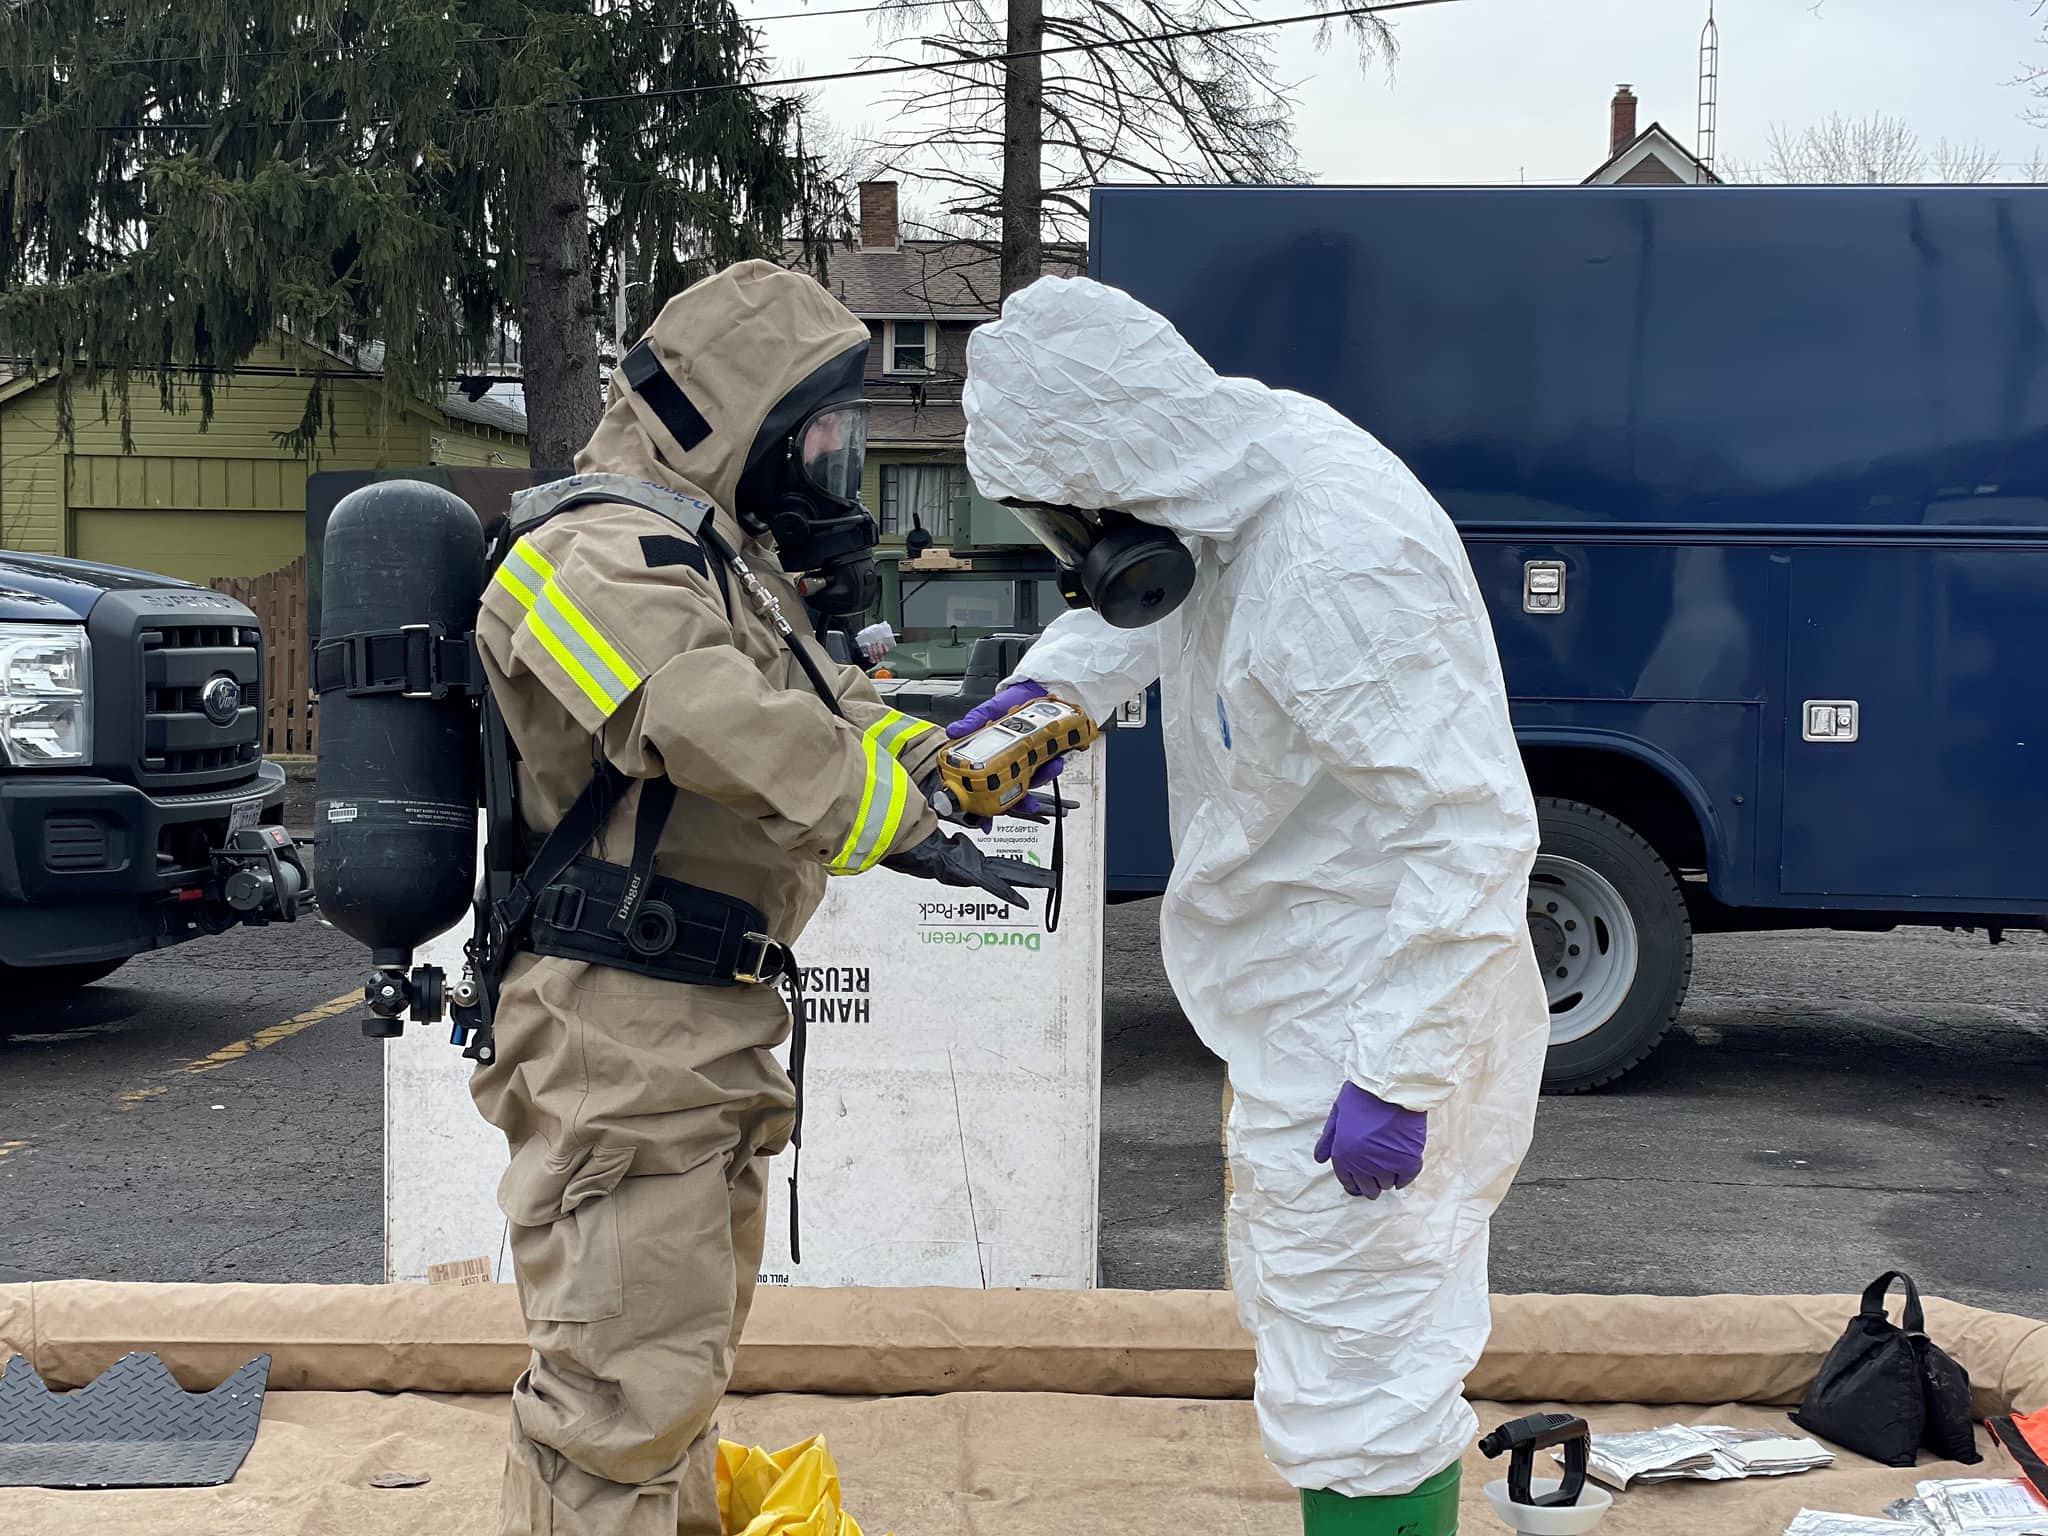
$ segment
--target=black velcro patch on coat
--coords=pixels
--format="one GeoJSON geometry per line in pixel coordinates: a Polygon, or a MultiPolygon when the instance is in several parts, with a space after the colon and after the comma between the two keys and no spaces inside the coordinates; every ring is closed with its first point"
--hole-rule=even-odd
{"type": "Polygon", "coordinates": [[[647,566],[654,569],[686,565],[696,570],[700,574],[708,574],[704,553],[696,544],[681,536],[665,534],[661,535],[644,535],[639,540],[647,566]]]}

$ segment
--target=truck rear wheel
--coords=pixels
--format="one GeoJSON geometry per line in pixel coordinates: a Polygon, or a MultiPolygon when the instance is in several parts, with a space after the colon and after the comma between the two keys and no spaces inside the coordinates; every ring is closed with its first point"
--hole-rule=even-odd
{"type": "Polygon", "coordinates": [[[1650,844],[1616,817],[1576,801],[1541,797],[1537,802],[1542,844],[1531,877],[1528,921],[1550,1008],[1551,1040],[1542,1082],[1546,1093],[1580,1093],[1617,1079],[1650,1055],[1677,1014],[1689,984],[1692,961],[1691,927],[1682,893],[1669,867],[1650,844]]]}

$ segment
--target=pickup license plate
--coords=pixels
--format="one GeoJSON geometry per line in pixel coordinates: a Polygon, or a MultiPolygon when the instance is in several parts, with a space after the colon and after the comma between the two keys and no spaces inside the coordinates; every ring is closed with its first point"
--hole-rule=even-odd
{"type": "Polygon", "coordinates": [[[253,799],[238,803],[232,808],[229,825],[229,834],[230,838],[243,831],[252,829],[258,826],[263,807],[260,799],[253,799]]]}

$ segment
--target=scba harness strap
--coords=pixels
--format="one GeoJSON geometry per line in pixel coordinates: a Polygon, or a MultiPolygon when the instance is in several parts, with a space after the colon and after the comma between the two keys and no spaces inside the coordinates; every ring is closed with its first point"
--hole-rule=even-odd
{"type": "MultiPolygon", "coordinates": [[[[505,970],[522,950],[698,986],[777,984],[786,991],[792,1019],[789,1071],[795,1098],[790,1185],[791,1259],[800,1263],[797,1174],[800,1161],[807,1015],[800,970],[791,949],[768,936],[766,915],[738,898],[656,874],[656,852],[677,798],[676,785],[666,778],[641,780],[630,865],[617,865],[585,855],[634,781],[608,762],[598,762],[591,779],[530,860],[519,860],[526,841],[517,801],[516,749],[495,702],[485,687],[482,712],[487,820],[485,897],[479,902],[473,950],[485,1002],[483,1038],[469,1052],[492,1059],[489,1025],[505,970]]],[[[733,609],[728,571],[784,640],[828,710],[843,715],[837,699],[783,616],[779,603],[713,526],[711,505],[624,475],[579,475],[520,494],[487,548],[487,574],[495,574],[520,539],[557,515],[593,503],[626,503],[664,518],[708,550],[729,618],[733,609]]]]}
{"type": "Polygon", "coordinates": [[[313,681],[316,694],[339,690],[353,696],[398,693],[407,698],[439,700],[451,693],[475,694],[482,691],[483,675],[474,650],[473,632],[452,636],[429,624],[414,624],[386,630],[353,634],[322,642],[313,653],[313,681]]]}

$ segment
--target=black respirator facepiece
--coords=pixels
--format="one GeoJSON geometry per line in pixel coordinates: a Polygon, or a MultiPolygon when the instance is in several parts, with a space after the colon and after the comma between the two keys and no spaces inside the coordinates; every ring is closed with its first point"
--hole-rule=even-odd
{"type": "Polygon", "coordinates": [[[1190,551],[1170,530],[1113,510],[1091,510],[1011,500],[1002,503],[1059,559],[1059,590],[1071,607],[1093,607],[1111,626],[1134,630],[1157,622],[1180,606],[1192,588],[1196,569],[1190,551]]]}
{"type": "Polygon", "coordinates": [[[765,525],[776,541],[779,560],[786,571],[805,576],[805,601],[828,617],[863,613],[880,600],[880,582],[871,557],[879,532],[876,522],[858,500],[868,425],[869,402],[857,400],[826,405],[811,414],[788,438],[782,490],[766,513],[765,525]]]}
{"type": "MultiPolygon", "coordinates": [[[[806,602],[832,618],[866,612],[880,600],[880,581],[871,558],[879,526],[858,500],[865,459],[869,404],[859,397],[869,348],[864,340],[817,368],[772,408],[758,429],[737,483],[734,512],[747,534],[773,536],[782,569],[805,578],[806,602]]],[[[710,435],[710,428],[644,341],[625,358],[626,379],[688,452],[710,435]]]]}
{"type": "Polygon", "coordinates": [[[865,460],[869,405],[859,397],[869,348],[862,341],[815,370],[771,409],[758,431],[738,483],[735,512],[749,533],[772,535],[783,570],[804,577],[806,601],[820,613],[832,618],[862,613],[880,601],[880,581],[871,558],[880,528],[858,499],[865,460]]]}

